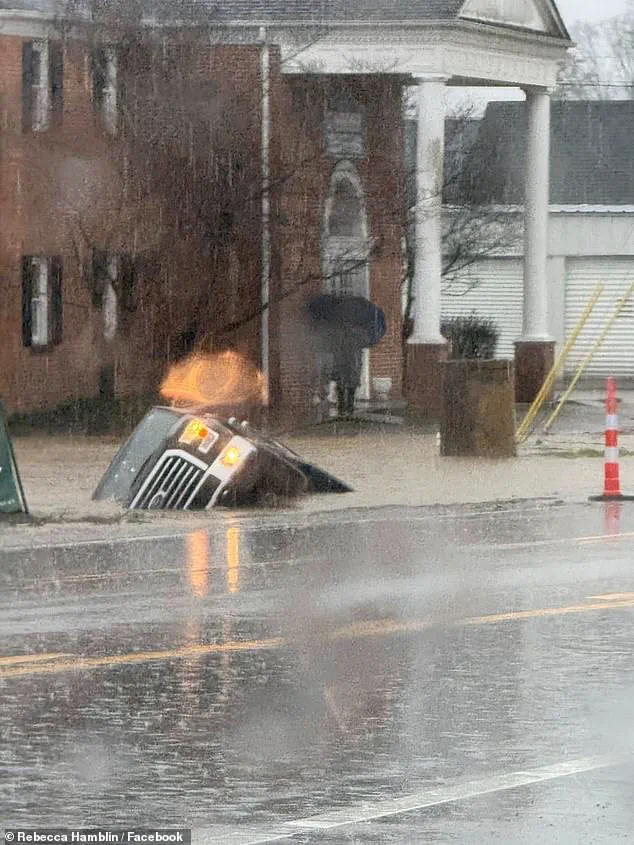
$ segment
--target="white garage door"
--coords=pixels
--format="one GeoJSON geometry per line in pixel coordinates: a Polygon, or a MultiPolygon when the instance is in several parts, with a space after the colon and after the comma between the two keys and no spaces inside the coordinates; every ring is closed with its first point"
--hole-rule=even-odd
{"type": "MultiPolygon", "coordinates": [[[[605,289],[572,352],[565,367],[566,373],[572,375],[590,350],[616,308],[618,302],[634,279],[634,258],[619,258],[568,259],[567,266],[565,321],[567,338],[571,334],[591,296],[597,282],[604,282],[605,289]]],[[[613,325],[601,348],[586,371],[587,376],[621,375],[634,378],[634,303],[631,299],[613,325]]]]}
{"type": "Polygon", "coordinates": [[[515,344],[522,332],[523,286],[522,260],[501,258],[479,261],[464,271],[458,280],[443,284],[442,307],[442,317],[468,316],[474,313],[480,317],[494,320],[500,333],[496,353],[497,358],[514,358],[515,344]]]}

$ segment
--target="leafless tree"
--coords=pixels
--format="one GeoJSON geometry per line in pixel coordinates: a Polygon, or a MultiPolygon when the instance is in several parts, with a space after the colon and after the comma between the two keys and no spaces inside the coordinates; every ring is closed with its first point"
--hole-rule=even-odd
{"type": "MultiPolygon", "coordinates": [[[[477,166],[469,154],[476,138],[479,121],[474,116],[474,109],[462,107],[446,121],[445,145],[446,149],[443,194],[442,261],[443,295],[448,296],[463,296],[478,283],[467,276],[469,268],[486,258],[515,251],[521,242],[522,234],[521,221],[516,211],[491,204],[483,204],[469,191],[469,185],[483,183],[487,178],[488,163],[477,166]]],[[[415,256],[415,223],[417,208],[415,202],[411,207],[404,261],[404,284],[406,292],[404,310],[404,340],[409,337],[413,328],[415,256]]],[[[407,174],[411,184],[415,179],[415,170],[407,174]]]]}
{"type": "MultiPolygon", "coordinates": [[[[86,256],[96,247],[105,252],[133,238],[138,261],[153,284],[145,286],[146,310],[151,311],[155,346],[179,354],[172,341],[180,335],[187,344],[193,336],[206,344],[235,333],[261,314],[262,304],[253,296],[246,265],[257,266],[262,192],[268,190],[275,210],[275,197],[310,164],[313,153],[306,149],[300,131],[287,141],[283,162],[265,188],[262,177],[258,116],[262,102],[259,88],[235,87],[232,76],[213,64],[218,27],[213,7],[179,0],[153,3],[151,19],[146,5],[129,0],[70,0],[58,22],[70,66],[90,68],[93,102],[111,108],[102,128],[108,140],[107,159],[113,172],[108,191],[109,214],[99,214],[79,203],[67,202],[78,257],[86,269],[86,256]],[[237,276],[235,296],[222,298],[213,296],[213,279],[237,276]],[[180,302],[179,314],[158,304],[168,301],[170,290],[180,302]],[[192,284],[169,269],[185,267],[195,279],[192,284]],[[107,100],[116,83],[116,104],[107,100]]],[[[297,35],[297,54],[322,35],[320,26],[297,35]]],[[[312,103],[305,102],[295,112],[308,118],[312,103]]],[[[298,287],[309,281],[301,266],[297,267],[298,287]]],[[[87,282],[99,291],[99,282],[87,272],[87,282]]]]}
{"type": "Polygon", "coordinates": [[[626,12],[598,23],[578,22],[570,30],[576,45],[560,68],[557,96],[562,99],[621,99],[634,97],[634,2],[630,0],[626,12]]]}

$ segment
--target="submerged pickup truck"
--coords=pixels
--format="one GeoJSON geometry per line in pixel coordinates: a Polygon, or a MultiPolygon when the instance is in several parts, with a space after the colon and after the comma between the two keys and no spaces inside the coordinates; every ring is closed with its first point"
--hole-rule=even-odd
{"type": "Polygon", "coordinates": [[[159,510],[201,510],[221,506],[238,507],[256,504],[274,505],[310,493],[328,492],[335,493],[351,492],[350,486],[306,461],[287,447],[256,430],[245,421],[219,419],[205,409],[178,408],[157,406],[151,409],[117,453],[93,494],[93,500],[116,500],[130,509],[159,510]]]}

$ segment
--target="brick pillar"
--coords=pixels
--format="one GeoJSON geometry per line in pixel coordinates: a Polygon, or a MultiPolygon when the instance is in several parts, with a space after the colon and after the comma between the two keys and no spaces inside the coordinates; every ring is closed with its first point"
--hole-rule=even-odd
{"type": "Polygon", "coordinates": [[[410,408],[430,418],[440,419],[442,407],[442,362],[447,361],[448,349],[447,345],[433,344],[406,344],[407,362],[405,394],[410,408]]]}
{"type": "Polygon", "coordinates": [[[521,403],[531,403],[535,398],[554,363],[555,341],[518,341],[515,345],[515,384],[516,402],[521,403]]]}

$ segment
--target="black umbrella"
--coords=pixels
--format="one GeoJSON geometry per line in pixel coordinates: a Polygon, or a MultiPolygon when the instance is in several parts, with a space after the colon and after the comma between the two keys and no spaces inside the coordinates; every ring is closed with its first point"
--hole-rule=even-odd
{"type": "Polygon", "coordinates": [[[383,311],[367,299],[357,296],[339,296],[332,294],[325,294],[312,301],[309,305],[309,313],[314,320],[323,324],[330,334],[335,337],[344,337],[360,348],[370,347],[376,345],[384,335],[386,330],[386,320],[383,311]]]}

